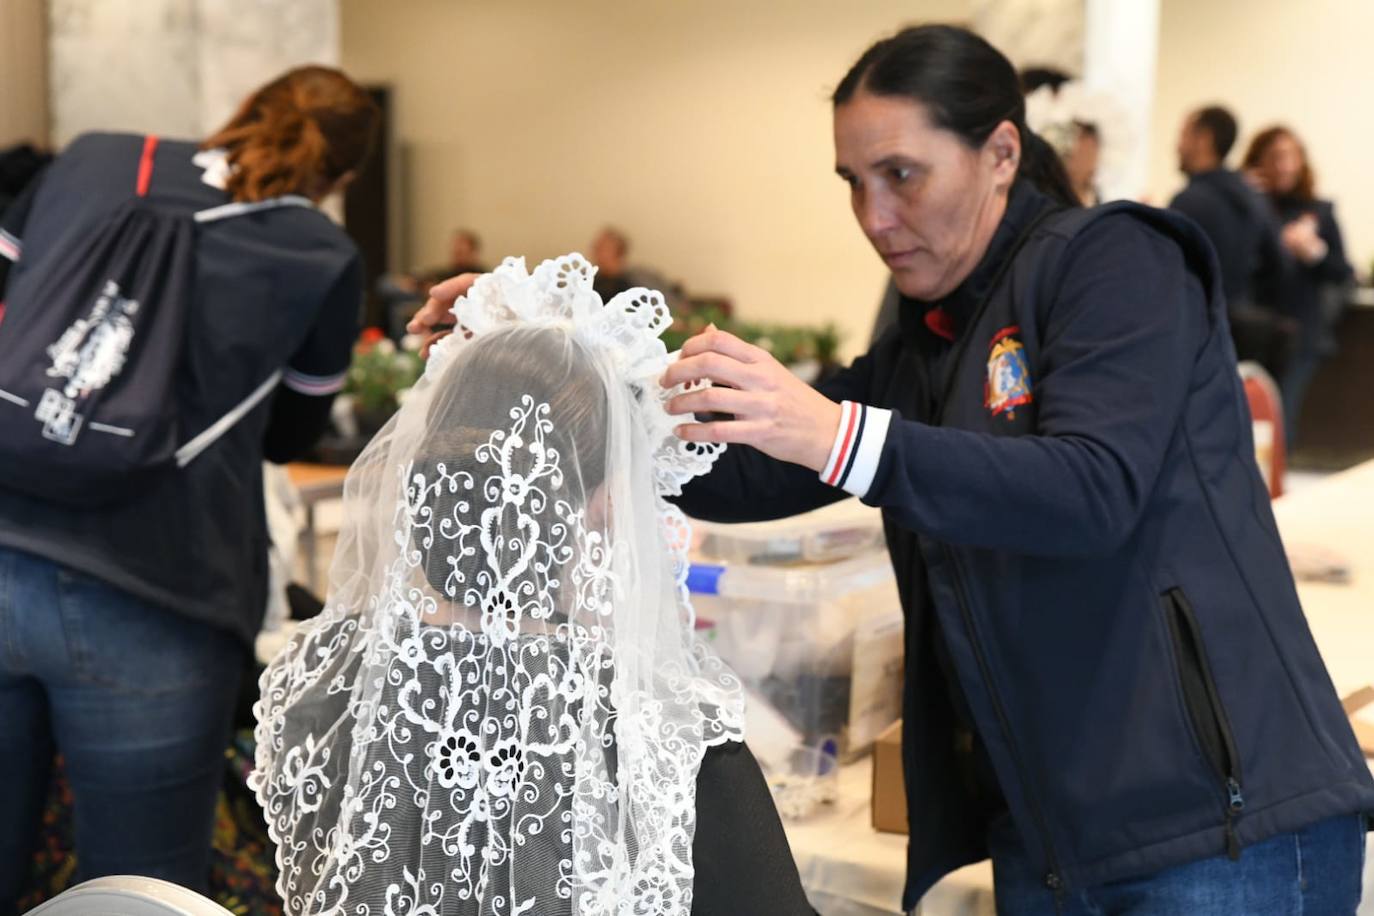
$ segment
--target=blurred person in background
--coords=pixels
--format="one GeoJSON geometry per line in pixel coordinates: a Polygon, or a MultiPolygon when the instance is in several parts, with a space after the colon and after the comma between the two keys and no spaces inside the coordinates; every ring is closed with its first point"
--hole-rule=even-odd
{"type": "Polygon", "coordinates": [[[636,287],[655,289],[663,293],[670,310],[675,314],[680,314],[688,302],[681,284],[670,280],[658,270],[640,265],[631,265],[629,258],[631,243],[627,235],[617,228],[607,226],[600,230],[591,243],[589,259],[597,269],[594,281],[594,289],[605,302],[620,293],[636,287]]]}
{"type": "Polygon", "coordinates": [[[628,276],[629,270],[628,259],[630,244],[628,237],[619,230],[608,226],[600,230],[591,243],[589,259],[597,269],[594,281],[595,290],[605,302],[618,294],[631,288],[635,285],[628,276]]]}
{"type": "Polygon", "coordinates": [[[1332,353],[1337,345],[1333,332],[1354,274],[1345,254],[1341,232],[1335,217],[1333,202],[1316,197],[1315,180],[1303,143],[1285,126],[1272,126],[1260,132],[1251,142],[1243,161],[1245,176],[1265,194],[1282,226],[1281,242],[1295,263],[1284,288],[1275,294],[1287,316],[1297,324],[1297,339],[1287,366],[1278,378],[1282,398],[1288,446],[1293,447],[1304,396],[1322,359],[1332,353]]]}
{"type": "Polygon", "coordinates": [[[1077,197],[1084,206],[1094,206],[1102,201],[1097,185],[1097,175],[1102,149],[1100,127],[1093,121],[1073,116],[1074,103],[1086,99],[1081,84],[1064,71],[1049,67],[1031,67],[1020,72],[1020,80],[1026,97],[1028,125],[1047,140],[1059,155],[1077,197]]]}
{"type": "Polygon", "coordinates": [[[404,324],[424,300],[431,286],[443,279],[461,273],[485,273],[489,269],[481,261],[482,240],[474,230],[460,227],[454,230],[450,240],[449,262],[446,266],[429,268],[409,273],[386,273],[377,278],[375,290],[387,314],[387,328],[389,335],[398,340],[402,337],[404,324]]]}
{"type": "Polygon", "coordinates": [[[1295,335],[1293,322],[1285,317],[1273,295],[1282,288],[1290,271],[1291,259],[1280,240],[1278,226],[1264,200],[1239,172],[1224,167],[1238,133],[1237,121],[1227,109],[1211,105],[1190,113],[1181,129],[1177,145],[1180,170],[1188,177],[1188,185],[1172,199],[1168,207],[1193,219],[1207,235],[1218,256],[1234,344],[1239,360],[1256,360],[1278,379],[1284,373],[1295,335]]]}
{"type": "Polygon", "coordinates": [[[426,294],[429,287],[443,279],[461,273],[485,273],[488,269],[483,263],[481,258],[482,242],[480,236],[470,228],[456,228],[450,238],[449,261],[445,266],[431,268],[417,272],[411,280],[411,290],[426,294]]]}
{"type": "MultiPolygon", "coordinates": [[[[190,242],[189,299],[160,306],[184,308],[188,328],[174,376],[178,390],[146,393],[175,402],[189,435],[248,409],[191,464],[164,470],[97,506],[56,504],[8,479],[0,482],[0,820],[0,914],[14,913],[30,869],[56,751],[63,756],[73,795],[78,880],[121,874],[159,877],[203,892],[207,882],[214,811],[238,686],[266,608],[268,580],[262,461],[287,461],[308,450],[325,426],[333,396],[343,385],[358,324],[364,276],[357,248],[316,205],[351,182],[373,145],[380,115],[368,95],[343,73],[321,66],[291,70],[250,95],[230,121],[202,143],[105,133],[79,136],[0,218],[1,253],[14,262],[4,287],[10,306],[0,329],[0,360],[12,357],[21,328],[38,319],[38,299],[23,295],[55,270],[84,270],[82,240],[107,229],[146,190],[150,201],[142,214],[236,213],[235,218],[198,223],[190,242]]],[[[126,361],[134,367],[159,353],[139,348],[144,310],[135,312],[126,361]]]]}

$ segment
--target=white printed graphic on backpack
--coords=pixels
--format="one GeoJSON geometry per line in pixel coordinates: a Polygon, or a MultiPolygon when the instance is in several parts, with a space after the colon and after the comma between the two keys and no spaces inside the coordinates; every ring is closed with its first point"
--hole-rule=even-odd
{"type": "Polygon", "coordinates": [[[87,317],[76,320],[47,351],[52,363],[46,371],[47,377],[68,379],[62,390],[45,389],[34,417],[44,424],[43,437],[66,445],[73,444],[82,425],[82,416],[77,411],[78,401],[107,385],[123,368],[134,333],[131,317],[138,312],[139,303],[122,295],[118,284],[112,280],[107,282],[87,317]]]}

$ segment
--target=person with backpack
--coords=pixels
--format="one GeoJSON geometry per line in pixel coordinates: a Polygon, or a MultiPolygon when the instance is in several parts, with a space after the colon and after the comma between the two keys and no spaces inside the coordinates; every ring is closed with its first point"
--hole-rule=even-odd
{"type": "Polygon", "coordinates": [[[206,884],[214,811],[231,714],[266,602],[268,552],[260,465],[301,455],[324,429],[333,395],[342,387],[358,325],[364,282],[359,254],[347,235],[316,206],[362,168],[378,131],[379,113],[368,94],[338,70],[310,65],[287,72],[250,95],[226,126],[201,143],[122,134],[87,134],[76,139],[0,219],[4,311],[0,318],[0,704],[0,914],[15,911],[39,828],[55,752],[63,756],[73,793],[78,876],[121,874],[161,877],[200,891],[206,884]]]}

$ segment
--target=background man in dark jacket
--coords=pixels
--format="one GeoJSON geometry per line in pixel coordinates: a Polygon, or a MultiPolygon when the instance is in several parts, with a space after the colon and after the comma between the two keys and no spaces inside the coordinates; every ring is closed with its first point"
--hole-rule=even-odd
{"type": "Polygon", "coordinates": [[[1239,133],[1235,117],[1223,107],[1208,106],[1191,113],[1182,125],[1177,149],[1180,170],[1188,176],[1188,185],[1171,200],[1169,208],[1185,214],[1200,226],[1216,250],[1238,359],[1259,361],[1276,377],[1280,377],[1293,334],[1291,323],[1283,317],[1273,296],[1291,269],[1290,259],[1281,245],[1280,230],[1258,192],[1238,172],[1225,167],[1225,161],[1239,133]]]}

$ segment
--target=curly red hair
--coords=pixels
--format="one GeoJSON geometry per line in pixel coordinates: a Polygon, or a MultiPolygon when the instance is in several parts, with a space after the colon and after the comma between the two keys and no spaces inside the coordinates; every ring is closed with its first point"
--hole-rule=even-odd
{"type": "Polygon", "coordinates": [[[232,168],[226,187],[235,201],[256,201],[286,194],[299,194],[318,199],[349,172],[359,171],[371,151],[381,114],[370,96],[341,71],[323,66],[305,66],[289,71],[251,93],[228,123],[202,143],[202,149],[225,148],[232,168]]]}

